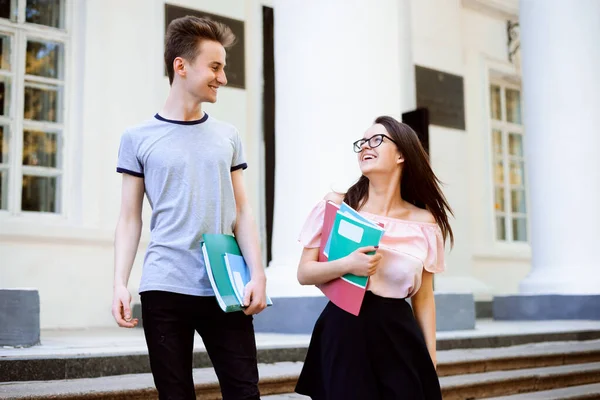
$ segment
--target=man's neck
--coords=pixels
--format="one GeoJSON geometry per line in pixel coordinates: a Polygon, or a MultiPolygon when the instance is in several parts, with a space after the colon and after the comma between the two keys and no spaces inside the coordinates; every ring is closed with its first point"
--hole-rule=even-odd
{"type": "Polygon", "coordinates": [[[204,114],[201,108],[201,103],[196,99],[191,97],[187,92],[179,90],[174,87],[172,87],[163,107],[159,113],[163,118],[171,120],[182,121],[192,121],[201,119],[204,114]]]}

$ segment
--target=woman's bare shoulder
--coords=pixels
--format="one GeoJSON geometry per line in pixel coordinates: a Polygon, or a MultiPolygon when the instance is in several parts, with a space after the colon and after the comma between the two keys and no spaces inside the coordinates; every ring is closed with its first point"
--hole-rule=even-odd
{"type": "Polygon", "coordinates": [[[340,204],[343,202],[344,198],[344,194],[343,193],[333,192],[329,192],[324,198],[324,200],[329,201],[331,201],[339,205],[340,204]]]}
{"type": "Polygon", "coordinates": [[[412,220],[418,222],[432,223],[436,223],[436,221],[432,213],[428,210],[420,208],[415,206],[413,209],[411,206],[410,215],[410,220],[412,220]]]}

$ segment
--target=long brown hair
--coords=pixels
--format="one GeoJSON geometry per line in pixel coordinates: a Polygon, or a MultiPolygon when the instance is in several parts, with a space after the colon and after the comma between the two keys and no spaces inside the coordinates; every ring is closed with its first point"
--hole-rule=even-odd
{"type": "MultiPolygon", "coordinates": [[[[373,123],[383,125],[387,132],[391,136],[399,151],[404,158],[404,162],[401,180],[401,193],[403,200],[423,209],[430,211],[441,230],[445,241],[448,237],[453,246],[454,240],[453,232],[448,220],[448,214],[454,215],[440,187],[441,182],[433,172],[427,155],[418,138],[417,134],[407,125],[398,121],[394,117],[380,116],[373,123]]],[[[351,207],[357,210],[361,209],[368,199],[369,180],[363,174],[356,183],[350,187],[344,197],[344,201],[351,207]]]]}

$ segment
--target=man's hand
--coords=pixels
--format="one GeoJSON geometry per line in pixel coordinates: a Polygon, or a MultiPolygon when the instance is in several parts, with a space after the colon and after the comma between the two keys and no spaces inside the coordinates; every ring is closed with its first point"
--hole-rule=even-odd
{"type": "Polygon", "coordinates": [[[261,277],[254,279],[254,278],[249,281],[245,288],[244,295],[244,304],[246,307],[243,312],[247,315],[253,315],[259,313],[266,308],[266,277],[261,277]]]}
{"type": "Polygon", "coordinates": [[[125,286],[119,286],[114,288],[114,294],[113,299],[112,312],[113,316],[120,327],[129,328],[135,327],[138,323],[138,319],[132,319],[132,314],[130,305],[131,301],[131,296],[128,290],[125,286]]]}

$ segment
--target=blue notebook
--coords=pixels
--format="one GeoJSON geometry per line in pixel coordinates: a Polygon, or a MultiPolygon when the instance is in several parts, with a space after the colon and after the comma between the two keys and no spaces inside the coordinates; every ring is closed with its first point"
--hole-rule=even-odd
{"type": "MultiPolygon", "coordinates": [[[[228,275],[239,304],[243,304],[245,286],[249,282],[251,278],[249,269],[243,257],[239,255],[228,253],[224,253],[224,260],[228,275]]],[[[271,299],[267,295],[266,300],[267,306],[273,305],[271,299]]]]}

